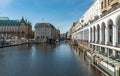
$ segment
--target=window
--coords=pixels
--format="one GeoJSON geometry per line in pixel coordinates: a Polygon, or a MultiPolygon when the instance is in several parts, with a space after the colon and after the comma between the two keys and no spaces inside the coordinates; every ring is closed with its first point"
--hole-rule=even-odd
{"type": "Polygon", "coordinates": [[[110,4],[110,0],[108,0],[108,7],[110,4]]]}
{"type": "Polygon", "coordinates": [[[106,7],[106,0],[105,0],[104,7],[106,7]]]}
{"type": "Polygon", "coordinates": [[[103,1],[101,4],[101,8],[103,9],[103,1]]]}

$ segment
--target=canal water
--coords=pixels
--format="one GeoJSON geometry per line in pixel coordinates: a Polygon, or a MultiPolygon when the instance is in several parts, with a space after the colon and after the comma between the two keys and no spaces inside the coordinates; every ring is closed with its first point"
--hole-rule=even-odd
{"type": "Polygon", "coordinates": [[[82,52],[78,52],[75,50],[73,49],[76,49],[72,47],[67,43],[63,42],[59,45],[42,43],[41,44],[27,45],[22,45],[10,47],[2,48],[0,48],[0,76],[100,76],[97,71],[96,71],[90,67],[89,60],[87,57],[83,56],[82,52]]]}

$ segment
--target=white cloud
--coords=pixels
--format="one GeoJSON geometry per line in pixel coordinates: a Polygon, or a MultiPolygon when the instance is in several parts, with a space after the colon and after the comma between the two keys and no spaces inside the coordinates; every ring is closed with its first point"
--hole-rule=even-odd
{"type": "Polygon", "coordinates": [[[10,5],[13,1],[14,0],[0,0],[0,8],[4,8],[10,5]]]}

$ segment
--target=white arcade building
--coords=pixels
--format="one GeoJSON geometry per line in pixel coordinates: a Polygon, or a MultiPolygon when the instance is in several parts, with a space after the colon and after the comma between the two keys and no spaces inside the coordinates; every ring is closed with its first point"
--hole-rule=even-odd
{"type": "Polygon", "coordinates": [[[76,23],[71,29],[72,29],[72,39],[78,40],[86,42],[89,42],[89,48],[95,52],[96,52],[103,56],[106,56],[118,62],[119,64],[117,65],[120,65],[120,34],[120,0],[95,0],[95,1],[92,5],[84,14],[76,23]]]}

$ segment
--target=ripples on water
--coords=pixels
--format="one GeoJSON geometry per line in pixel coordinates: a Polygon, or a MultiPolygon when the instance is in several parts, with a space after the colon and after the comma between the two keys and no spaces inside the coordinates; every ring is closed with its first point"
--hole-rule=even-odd
{"type": "Polygon", "coordinates": [[[98,73],[92,70],[91,69],[89,65],[88,59],[83,56],[83,54],[77,51],[73,50],[73,49],[68,43],[64,43],[64,42],[59,45],[51,44],[41,43],[43,44],[29,45],[24,45],[9,47],[4,48],[0,48],[0,76],[99,76],[95,74],[98,73]]]}

